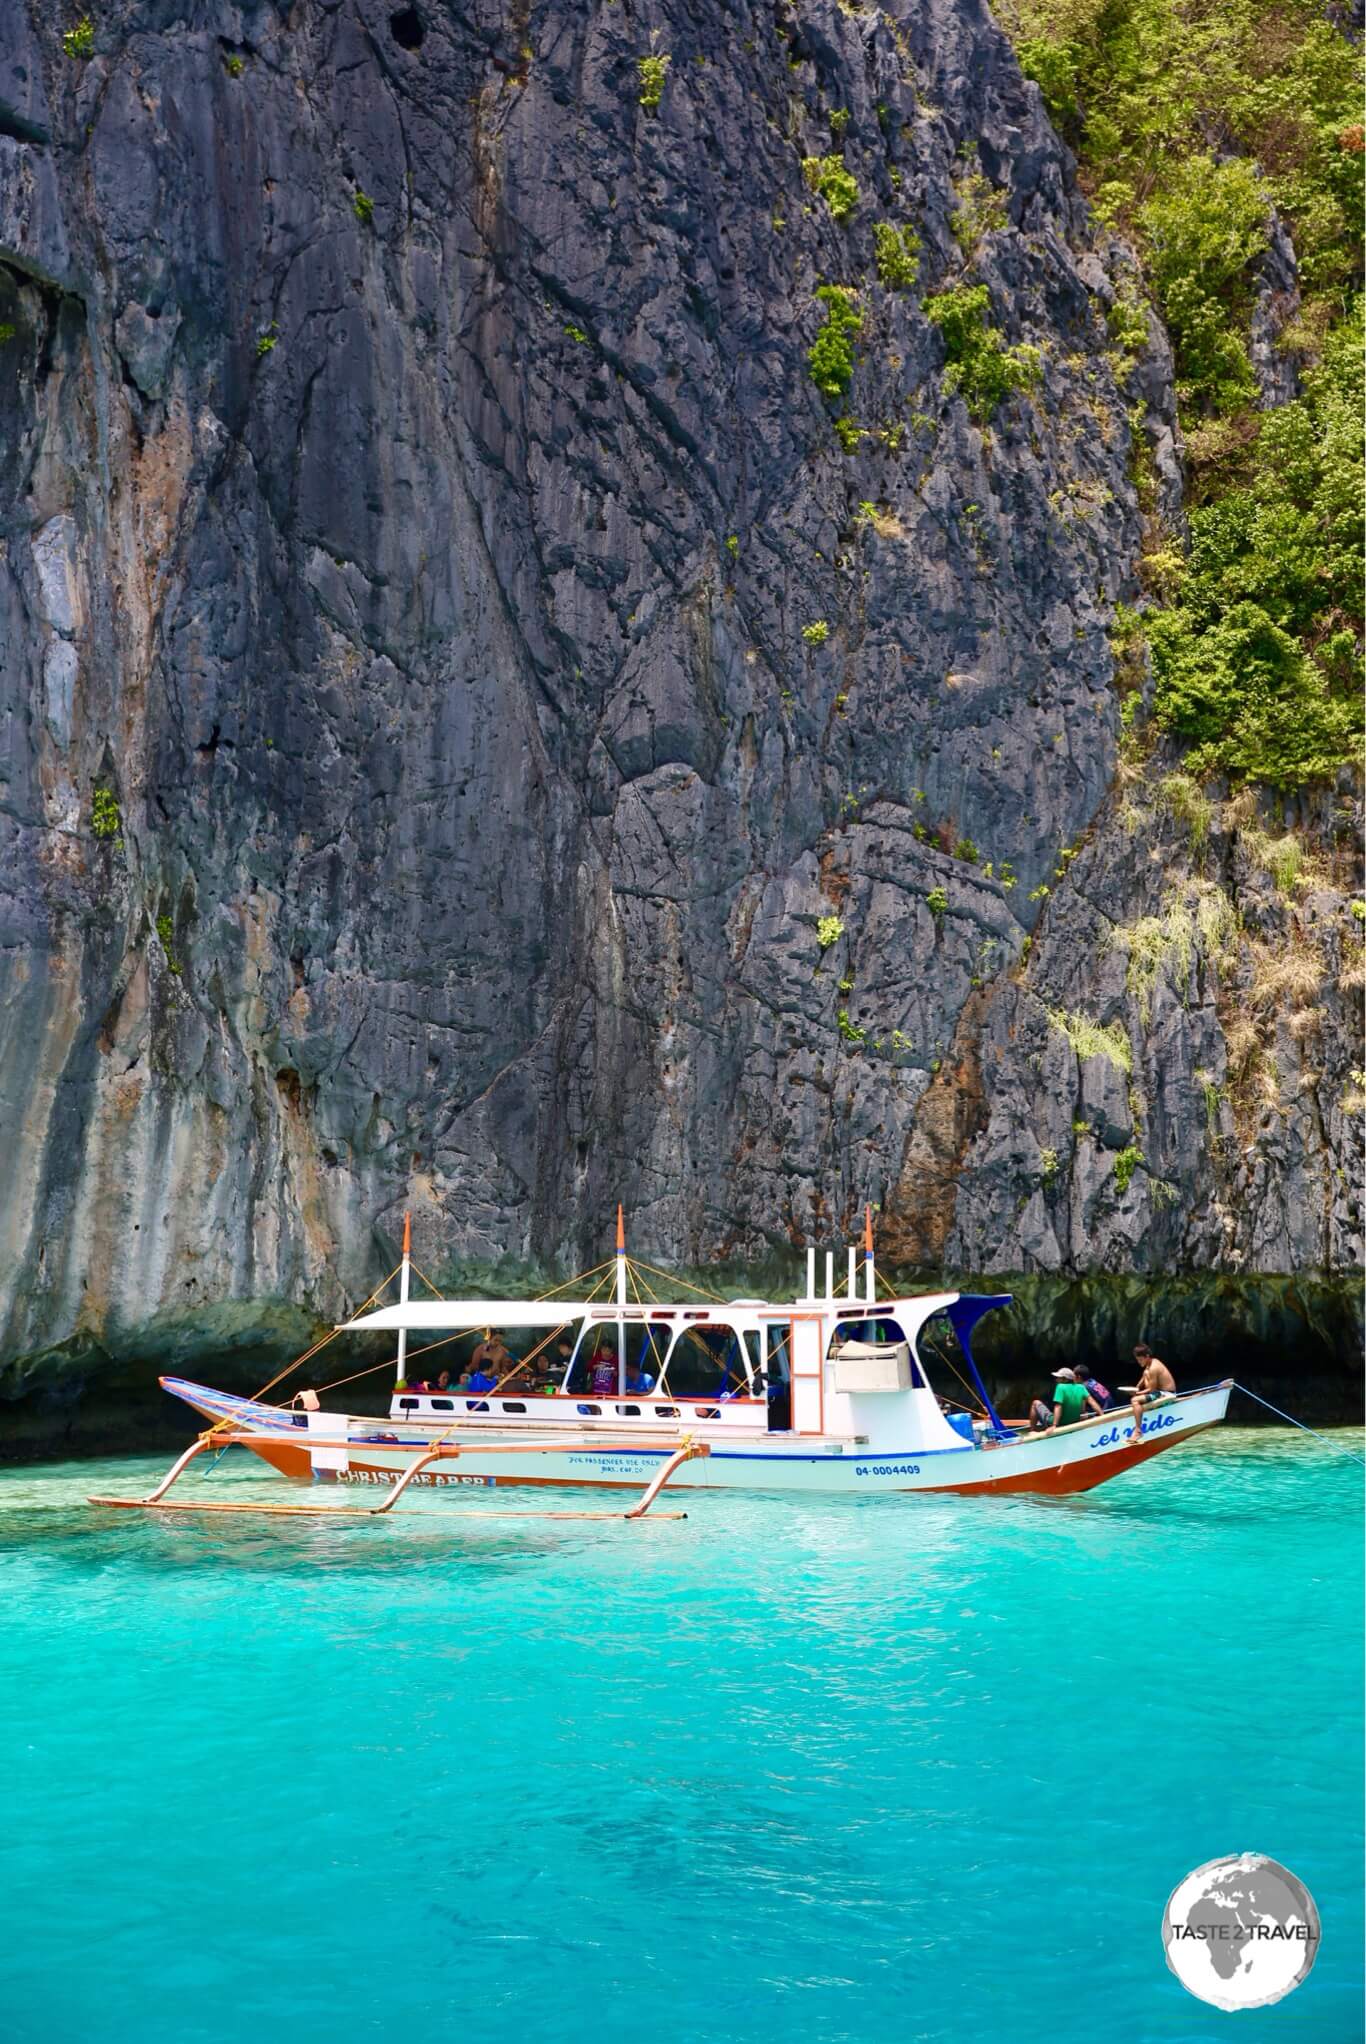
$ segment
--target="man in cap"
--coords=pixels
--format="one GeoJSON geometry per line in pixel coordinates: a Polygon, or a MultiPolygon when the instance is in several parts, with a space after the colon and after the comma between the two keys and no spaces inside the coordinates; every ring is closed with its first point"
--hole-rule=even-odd
{"type": "Polygon", "coordinates": [[[1101,1408],[1083,1382],[1079,1382],[1074,1371],[1069,1367],[1052,1372],[1055,1382],[1052,1428],[1071,1424],[1084,1417],[1087,1406],[1099,1417],[1101,1408]]]}

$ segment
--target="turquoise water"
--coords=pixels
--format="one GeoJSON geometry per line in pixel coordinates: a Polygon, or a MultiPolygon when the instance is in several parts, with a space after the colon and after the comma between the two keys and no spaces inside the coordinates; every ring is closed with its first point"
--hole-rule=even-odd
{"type": "MultiPolygon", "coordinates": [[[[1362,1580],[1360,1471],[1298,1436],[1223,1431],[1079,1501],[689,1499],[685,1523],[480,1522],[483,1496],[424,1500],[424,1515],[372,1524],[98,1515],[82,1506],[87,1490],[144,1487],[159,1461],[66,1465],[0,1478],[0,1717],[5,1765],[0,2037],[39,2044],[260,2044],[472,2037],[600,2044],[807,2040],[1176,2040],[1361,2038],[1362,1580]],[[1230,2018],[1191,1999],[1164,1966],[1158,1922],[1167,1893],[1198,1862],[1246,1848],[1272,1853],[1309,1882],[1324,1922],[1321,1958],[1307,1985],[1279,2007],[1230,2018]]],[[[287,1496],[228,1459],[209,1481],[216,1494],[287,1496]]]]}

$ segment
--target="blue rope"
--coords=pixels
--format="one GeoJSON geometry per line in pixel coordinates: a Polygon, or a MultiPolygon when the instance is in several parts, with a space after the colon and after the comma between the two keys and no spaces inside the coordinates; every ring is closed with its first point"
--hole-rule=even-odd
{"type": "Polygon", "coordinates": [[[1234,1388],[1242,1392],[1284,1420],[1344,1455],[1362,1467],[1366,1467],[1366,1461],[1361,1457],[1279,1409],[1244,1385],[1235,1381],[1234,1388]]]}

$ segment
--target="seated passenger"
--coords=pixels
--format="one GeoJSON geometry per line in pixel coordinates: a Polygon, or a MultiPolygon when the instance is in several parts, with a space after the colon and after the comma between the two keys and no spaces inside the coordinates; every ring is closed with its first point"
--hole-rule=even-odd
{"type": "Polygon", "coordinates": [[[462,1392],[467,1391],[470,1387],[471,1381],[470,1372],[464,1371],[458,1378],[455,1387],[457,1391],[462,1392]]]}
{"type": "Polygon", "coordinates": [[[1085,1417],[1087,1407],[1098,1417],[1102,1409],[1072,1369],[1066,1367],[1053,1373],[1055,1381],[1054,1403],[1050,1430],[1073,1424],[1085,1417]]]}
{"type": "Polygon", "coordinates": [[[1103,1412],[1114,1408],[1116,1401],[1111,1391],[1096,1379],[1084,1370],[1077,1373],[1078,1380],[1084,1384],[1087,1391],[1103,1412]]]}
{"type": "Polygon", "coordinates": [[[476,1388],[489,1388],[508,1372],[514,1361],[504,1342],[500,1330],[491,1330],[488,1336],[476,1347],[471,1358],[471,1373],[487,1375],[492,1371],[492,1378],[489,1384],[476,1388]]]}
{"type": "Polygon", "coordinates": [[[605,1348],[599,1348],[593,1356],[589,1388],[593,1397],[610,1397],[615,1395],[617,1387],[617,1366],[615,1357],[605,1348]]]}
{"type": "Polygon", "coordinates": [[[640,1362],[636,1361],[628,1366],[625,1381],[625,1391],[629,1394],[638,1395],[650,1393],[654,1388],[655,1378],[642,1368],[640,1362]]]}
{"type": "Polygon", "coordinates": [[[473,1393],[486,1393],[496,1389],[500,1379],[488,1373],[483,1368],[478,1368],[469,1373],[467,1389],[473,1393]]]}
{"type": "Polygon", "coordinates": [[[434,1387],[437,1392],[442,1393],[448,1392],[450,1388],[450,1374],[448,1370],[442,1370],[439,1374],[434,1387]]]}

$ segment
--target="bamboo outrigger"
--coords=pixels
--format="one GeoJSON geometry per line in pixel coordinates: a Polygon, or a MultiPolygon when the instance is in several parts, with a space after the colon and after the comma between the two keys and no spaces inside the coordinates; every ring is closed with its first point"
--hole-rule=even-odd
{"type": "MultiPolygon", "coordinates": [[[[417,1482],[433,1463],[457,1460],[462,1450],[454,1443],[440,1442],[411,1461],[398,1475],[377,1505],[359,1507],[265,1501],[207,1500],[203,1499],[166,1501],[166,1496],[196,1458],[207,1452],[218,1452],[233,1444],[252,1446],[256,1437],[248,1431],[208,1429],[196,1438],[152,1491],[138,1499],[95,1494],[88,1499],[89,1504],[113,1509],[178,1511],[201,1513],[378,1517],[389,1513],[411,1483],[417,1482]]],[[[674,1474],[688,1461],[710,1453],[708,1442],[685,1439],[649,1479],[637,1501],[625,1512],[562,1511],[532,1514],[524,1511],[502,1516],[525,1517],[535,1516],[571,1520],[637,1520],[644,1517],[674,1474]]],[[[560,1451],[562,1441],[484,1444],[482,1453],[529,1454],[560,1451]]],[[[685,1513],[660,1513],[657,1517],[684,1518],[685,1513]]]]}

